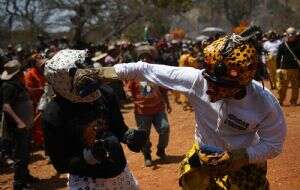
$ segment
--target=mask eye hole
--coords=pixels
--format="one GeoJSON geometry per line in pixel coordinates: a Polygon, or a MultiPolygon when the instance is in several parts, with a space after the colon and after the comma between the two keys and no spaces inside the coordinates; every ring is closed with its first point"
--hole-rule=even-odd
{"type": "Polygon", "coordinates": [[[73,67],[69,69],[68,74],[69,72],[69,77],[74,77],[77,70],[77,68],[75,67],[73,67]]]}
{"type": "Polygon", "coordinates": [[[215,76],[218,77],[226,76],[227,72],[227,66],[223,63],[219,63],[217,64],[216,65],[214,71],[215,76]]]}

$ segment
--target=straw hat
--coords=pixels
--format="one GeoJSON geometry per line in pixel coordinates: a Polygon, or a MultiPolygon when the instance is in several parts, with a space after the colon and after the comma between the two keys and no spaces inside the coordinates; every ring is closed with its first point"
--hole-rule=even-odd
{"type": "Polygon", "coordinates": [[[95,55],[91,60],[94,62],[96,62],[104,58],[109,54],[106,53],[102,53],[101,51],[97,51],[95,54],[95,55]]]}
{"type": "Polygon", "coordinates": [[[4,65],[4,70],[2,74],[1,75],[1,80],[9,80],[19,72],[21,68],[21,65],[19,61],[15,60],[12,60],[8,62],[4,65]]]}
{"type": "Polygon", "coordinates": [[[288,36],[292,36],[296,35],[296,29],[293,27],[289,27],[286,31],[286,32],[288,36]]]}
{"type": "Polygon", "coordinates": [[[144,54],[148,54],[152,56],[155,60],[157,58],[158,54],[158,53],[155,47],[154,47],[150,45],[143,45],[136,48],[136,50],[137,56],[139,57],[144,54]]]}

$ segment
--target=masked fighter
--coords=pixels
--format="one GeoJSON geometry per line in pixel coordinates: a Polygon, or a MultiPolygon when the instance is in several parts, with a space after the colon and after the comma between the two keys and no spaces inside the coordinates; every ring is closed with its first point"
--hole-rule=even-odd
{"type": "MultiPolygon", "coordinates": [[[[196,121],[195,136],[195,144],[181,164],[180,184],[184,190],[195,190],[238,189],[243,190],[268,189],[268,182],[266,178],[267,169],[266,164],[267,160],[275,157],[281,153],[286,133],[286,125],[282,111],[278,102],[269,90],[263,88],[261,84],[252,80],[257,70],[258,62],[258,47],[256,39],[260,32],[260,28],[252,27],[238,35],[234,34],[223,37],[213,42],[204,49],[205,61],[206,68],[202,70],[191,68],[183,68],[149,64],[143,62],[123,64],[118,64],[110,69],[115,71],[114,76],[108,75],[107,69],[93,71],[103,80],[114,77],[122,79],[132,79],[145,80],[164,87],[185,93],[194,109],[196,121]]],[[[91,78],[85,78],[86,82],[90,83],[91,78]]],[[[78,80],[78,85],[85,80],[78,80]]]]}
{"type": "Polygon", "coordinates": [[[71,190],[93,190],[112,190],[116,189],[133,190],[138,189],[138,184],[128,167],[122,147],[120,142],[127,144],[130,150],[138,153],[145,144],[146,134],[143,130],[128,129],[123,120],[116,97],[110,88],[103,84],[89,84],[75,88],[72,81],[77,69],[87,68],[87,52],[82,50],[62,50],[46,63],[45,68],[45,76],[48,82],[54,89],[56,96],[47,106],[44,111],[42,117],[42,124],[45,135],[45,141],[46,149],[55,168],[60,173],[69,173],[69,180],[68,185],[71,190]]]}

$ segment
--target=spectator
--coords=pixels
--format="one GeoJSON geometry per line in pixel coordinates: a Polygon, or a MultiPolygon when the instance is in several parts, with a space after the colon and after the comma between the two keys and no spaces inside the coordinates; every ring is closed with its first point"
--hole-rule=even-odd
{"type": "Polygon", "coordinates": [[[272,87],[270,88],[275,89],[276,79],[276,58],[278,50],[279,47],[282,42],[280,39],[277,39],[277,34],[274,32],[276,31],[269,31],[268,34],[268,40],[262,44],[264,49],[267,53],[267,59],[266,64],[269,76],[268,77],[271,82],[272,87]]]}
{"type": "Polygon", "coordinates": [[[285,41],[279,46],[277,58],[277,88],[279,96],[279,101],[282,106],[284,101],[285,100],[288,86],[289,83],[291,83],[292,93],[291,100],[290,98],[290,103],[292,106],[296,106],[297,104],[299,93],[299,68],[300,60],[299,62],[300,54],[300,40],[296,38],[296,30],[291,27],[287,29],[286,34],[287,32],[287,37],[285,41]]]}
{"type": "MultiPolygon", "coordinates": [[[[144,156],[145,166],[148,167],[152,165],[151,148],[150,136],[151,126],[153,124],[156,130],[159,135],[156,154],[162,159],[166,159],[165,147],[167,147],[169,140],[170,129],[168,120],[166,112],[165,113],[166,108],[165,104],[167,105],[167,109],[170,114],[171,108],[168,101],[167,94],[166,90],[162,88],[145,81],[134,80],[128,82],[128,88],[132,95],[135,108],[135,118],[138,128],[146,130],[147,134],[147,144],[143,147],[142,152],[144,156]]],[[[156,50],[150,46],[142,46],[137,49],[138,60],[146,61],[153,64],[155,59],[155,53],[152,53],[156,50]]]]}
{"type": "Polygon", "coordinates": [[[41,54],[38,53],[31,56],[32,66],[31,68],[27,69],[24,75],[24,80],[25,86],[28,92],[33,103],[33,107],[35,112],[34,115],[34,124],[32,132],[33,139],[37,147],[41,147],[42,146],[44,142],[43,135],[41,127],[41,122],[40,113],[37,108],[38,105],[41,97],[42,96],[44,91],[45,81],[43,74],[43,66],[45,62],[45,61],[41,55],[41,54]]]}
{"type": "Polygon", "coordinates": [[[20,72],[21,64],[16,60],[12,60],[4,65],[4,71],[1,76],[1,80],[3,80],[2,88],[3,106],[3,111],[4,111],[8,129],[11,135],[12,134],[15,146],[15,164],[13,188],[15,190],[21,190],[24,188],[30,187],[30,183],[35,179],[29,174],[28,166],[29,162],[29,130],[32,124],[33,116],[33,108],[32,103],[26,90],[24,86],[21,81],[21,77],[22,73],[20,72]]]}

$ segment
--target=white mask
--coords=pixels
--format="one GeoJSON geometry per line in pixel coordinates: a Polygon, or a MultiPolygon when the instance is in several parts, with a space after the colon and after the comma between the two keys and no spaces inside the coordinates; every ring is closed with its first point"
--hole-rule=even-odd
{"type": "Polygon", "coordinates": [[[100,91],[98,90],[94,92],[83,98],[76,94],[75,90],[72,86],[72,77],[70,77],[69,72],[71,68],[77,68],[75,62],[84,63],[85,59],[87,55],[87,50],[76,50],[66,49],[60,51],[56,54],[49,60],[46,62],[45,69],[44,73],[47,80],[51,85],[56,93],[65,98],[75,103],[84,102],[92,102],[98,99],[101,95],[100,91]]]}

